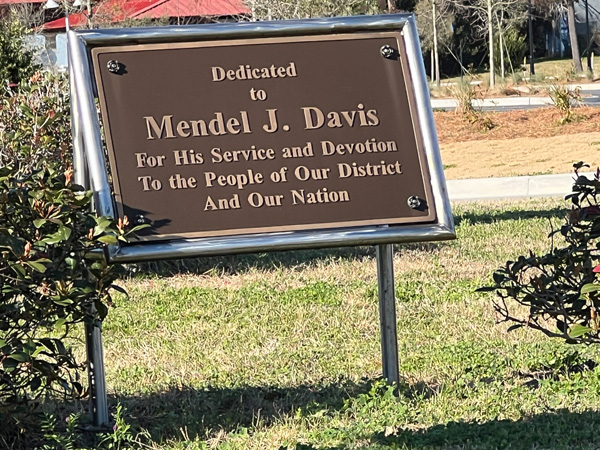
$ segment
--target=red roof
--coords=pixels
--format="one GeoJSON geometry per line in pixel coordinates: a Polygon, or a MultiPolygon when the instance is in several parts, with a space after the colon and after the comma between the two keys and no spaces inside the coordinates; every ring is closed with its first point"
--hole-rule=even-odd
{"type": "Polygon", "coordinates": [[[5,5],[23,4],[40,3],[44,3],[48,0],[0,0],[0,6],[5,5]]]}
{"type": "MultiPolygon", "coordinates": [[[[214,0],[210,1],[204,0],[166,0],[157,2],[147,2],[152,4],[141,10],[134,16],[129,17],[144,18],[177,17],[202,16],[232,16],[249,13],[248,9],[239,1],[235,0],[214,0]]],[[[146,3],[142,1],[138,3],[146,3]]]]}
{"type": "MultiPolygon", "coordinates": [[[[232,16],[248,14],[249,10],[244,6],[241,0],[106,0],[93,7],[92,16],[95,24],[120,22],[126,19],[139,19],[146,18],[158,19],[168,17],[199,17],[232,16]]],[[[69,15],[69,22],[71,27],[87,25],[87,11],[69,15]]],[[[44,24],[43,30],[56,30],[65,29],[65,17],[44,24]]]]}

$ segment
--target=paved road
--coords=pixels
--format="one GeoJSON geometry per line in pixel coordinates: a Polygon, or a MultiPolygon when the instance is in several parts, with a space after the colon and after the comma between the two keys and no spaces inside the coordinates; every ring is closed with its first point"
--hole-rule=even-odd
{"type": "Polygon", "coordinates": [[[600,89],[596,90],[592,90],[584,92],[585,96],[583,99],[583,103],[588,106],[600,106],[600,89]]]}
{"type": "MultiPolygon", "coordinates": [[[[552,105],[550,97],[504,97],[502,98],[490,98],[483,101],[477,101],[474,106],[484,111],[497,111],[522,109],[530,109],[552,105]]],[[[600,86],[592,85],[581,85],[582,104],[585,106],[596,106],[600,107],[600,86]]],[[[432,99],[432,108],[442,110],[455,110],[456,100],[452,99],[432,99]]]]}

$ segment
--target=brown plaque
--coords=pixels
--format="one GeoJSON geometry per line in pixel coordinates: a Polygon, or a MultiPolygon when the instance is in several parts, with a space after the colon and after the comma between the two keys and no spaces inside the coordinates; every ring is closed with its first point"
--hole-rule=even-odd
{"type": "Polygon", "coordinates": [[[146,220],[152,226],[140,233],[140,240],[147,240],[376,225],[428,223],[436,220],[425,156],[420,142],[402,38],[399,31],[318,36],[122,46],[91,50],[109,153],[112,180],[119,215],[135,220],[146,220]]]}

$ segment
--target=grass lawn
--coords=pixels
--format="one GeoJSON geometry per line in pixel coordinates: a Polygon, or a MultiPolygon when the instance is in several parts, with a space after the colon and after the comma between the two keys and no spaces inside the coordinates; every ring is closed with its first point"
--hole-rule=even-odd
{"type": "MultiPolygon", "coordinates": [[[[542,58],[534,61],[535,76],[538,78],[545,77],[550,77],[558,79],[564,79],[568,76],[572,78],[574,71],[574,65],[571,58],[555,59],[542,58]]],[[[581,58],[584,73],[587,69],[587,58],[581,58]]],[[[527,73],[529,77],[529,63],[527,63],[526,68],[527,73]]]]}
{"type": "MultiPolygon", "coordinates": [[[[574,66],[571,58],[564,58],[560,59],[552,58],[540,58],[534,60],[534,66],[535,74],[531,78],[529,62],[524,66],[522,61],[513,62],[514,71],[518,79],[523,76],[528,79],[533,83],[550,83],[558,81],[577,81],[578,83],[590,81],[585,74],[587,70],[587,60],[584,56],[582,59],[582,65],[584,69],[584,73],[579,76],[575,75],[574,70],[574,66]],[[525,66],[525,71],[522,70],[525,66]]],[[[503,81],[498,75],[496,82],[503,84],[513,84],[515,80],[513,78],[510,69],[510,65],[506,61],[506,80],[503,81]]],[[[475,71],[473,75],[474,80],[482,80],[487,82],[489,77],[489,72],[482,68],[475,71]]],[[[442,78],[442,83],[457,83],[461,81],[461,76],[442,78]]],[[[594,63],[595,68],[600,62],[600,60],[596,57],[594,63]]],[[[501,70],[497,66],[496,71],[501,70]]]]}
{"type": "Polygon", "coordinates": [[[507,333],[507,325],[496,325],[490,295],[473,292],[490,281],[492,271],[508,259],[530,250],[548,251],[550,226],[561,224],[566,202],[546,199],[509,203],[454,205],[458,241],[397,246],[395,265],[401,383],[395,390],[381,381],[376,269],[372,247],[253,255],[208,259],[198,262],[199,272],[162,277],[142,277],[125,282],[130,298],[120,298],[104,324],[106,369],[112,410],[118,402],[125,408],[125,417],[144,448],[161,449],[416,449],[592,449],[600,447],[600,367],[594,368],[600,349],[593,347],[572,347],[524,329],[507,333]]]}

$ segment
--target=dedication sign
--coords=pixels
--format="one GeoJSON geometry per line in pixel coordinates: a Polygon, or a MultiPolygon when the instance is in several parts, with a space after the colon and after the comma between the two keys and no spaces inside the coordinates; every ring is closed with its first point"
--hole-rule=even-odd
{"type": "MultiPolygon", "coordinates": [[[[398,371],[392,243],[455,239],[454,223],[448,199],[414,18],[409,13],[270,22],[221,23],[190,26],[68,31],[68,40],[72,109],[75,182],[92,189],[96,214],[148,224],[135,242],[109,245],[105,254],[108,262],[133,262],[250,252],[378,244],[377,259],[384,377],[397,383],[398,371]],[[102,127],[96,109],[99,101],[102,127]]],[[[108,423],[100,328],[92,324],[86,334],[95,425],[108,423]]]]}
{"type": "Polygon", "coordinates": [[[117,213],[133,222],[151,224],[138,235],[142,241],[380,225],[421,224],[436,222],[436,210],[432,195],[430,174],[423,145],[403,38],[399,30],[356,33],[107,46],[92,49],[91,58],[101,106],[117,213]]]}

